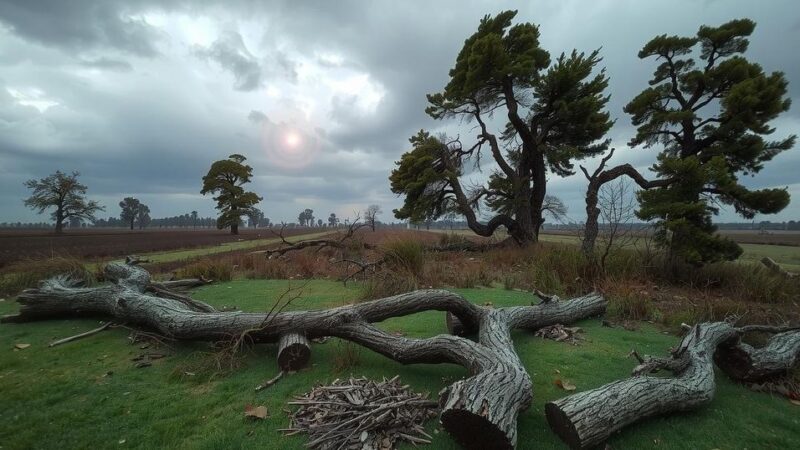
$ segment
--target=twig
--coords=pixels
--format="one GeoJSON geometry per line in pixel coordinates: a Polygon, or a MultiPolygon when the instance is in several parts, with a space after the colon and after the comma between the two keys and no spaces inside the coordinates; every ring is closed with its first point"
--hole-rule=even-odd
{"type": "Polygon", "coordinates": [[[54,341],[49,344],[48,347],[52,347],[66,343],[86,337],[96,334],[106,329],[113,324],[110,321],[97,328],[89,331],[72,336],[54,341]]]}
{"type": "Polygon", "coordinates": [[[256,391],[260,391],[267,388],[271,386],[277,382],[283,377],[284,373],[284,371],[280,371],[275,377],[264,382],[255,388],[256,391]]]}

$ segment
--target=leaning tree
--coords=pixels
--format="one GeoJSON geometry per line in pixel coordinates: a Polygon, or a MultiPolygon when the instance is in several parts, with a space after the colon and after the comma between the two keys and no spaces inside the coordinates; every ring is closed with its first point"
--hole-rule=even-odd
{"type": "Polygon", "coordinates": [[[795,135],[773,141],[766,138],[776,130],[769,123],[790,107],[790,101],[786,96],[788,83],[781,72],[766,73],[761,66],[743,58],[756,23],[747,19],[730,21],[718,27],[701,26],[696,35],[691,37],[660,35],[648,42],[639,53],[640,58],[655,58],[660,61],[647,87],[624,108],[638,129],[629,145],[649,147],[659,144],[664,146],[653,169],[664,185],[641,193],[639,218],[658,221],[657,239],[677,256],[692,263],[701,263],[736,259],[743,251],[736,243],[715,233],[712,217],[718,213],[720,205],[729,205],[744,218],[752,218],[758,213],[767,214],[779,212],[789,203],[789,192],[781,188],[753,190],[742,184],[740,176],[757,174],[766,162],[794,145],[795,135]]]}
{"type": "Polygon", "coordinates": [[[95,201],[87,201],[85,197],[87,187],[78,181],[79,172],[75,171],[69,175],[57,170],[55,173],[38,180],[32,179],[25,182],[25,186],[33,190],[32,195],[24,201],[25,205],[34,209],[40,214],[51,208],[56,208],[50,215],[55,222],[55,232],[59,234],[63,232],[63,225],[66,220],[73,218],[91,221],[95,220],[94,213],[105,210],[95,201]]]}
{"type": "Polygon", "coordinates": [[[609,98],[603,93],[609,81],[602,70],[595,70],[601,59],[598,52],[562,54],[552,63],[548,52],[540,47],[538,26],[530,23],[511,24],[516,11],[505,11],[494,17],[484,17],[475,33],[466,40],[443,92],[428,96],[429,106],[425,111],[435,119],[460,119],[474,122],[478,131],[476,141],[465,147],[458,138],[435,137],[423,130],[410,139],[412,149],[403,155],[390,177],[392,191],[405,197],[404,206],[394,211],[398,218],[419,222],[455,211],[464,216],[470,229],[482,236],[491,236],[499,226],[504,226],[517,243],[524,244],[536,241],[542,224],[548,174],[567,176],[573,174],[573,161],[598,154],[605,150],[607,143],[602,140],[613,123],[604,109],[609,98]],[[487,185],[465,188],[461,180],[470,161],[477,166],[481,160],[481,149],[489,148],[493,162],[496,166],[487,185]],[[498,133],[492,130],[490,117],[502,110],[509,121],[498,133]],[[483,205],[493,210],[494,216],[485,223],[478,219],[478,207],[483,205]],[[497,204],[507,205],[507,210],[497,211],[497,204]]]}
{"type": "Polygon", "coordinates": [[[243,164],[247,157],[237,154],[232,154],[227,159],[214,162],[208,172],[203,178],[203,187],[200,193],[204,195],[211,193],[217,194],[213,199],[218,202],[216,207],[220,212],[217,222],[217,228],[222,229],[230,227],[231,234],[238,234],[238,229],[241,217],[247,214],[262,198],[253,192],[244,191],[243,185],[251,181],[252,175],[252,166],[243,164]]]}

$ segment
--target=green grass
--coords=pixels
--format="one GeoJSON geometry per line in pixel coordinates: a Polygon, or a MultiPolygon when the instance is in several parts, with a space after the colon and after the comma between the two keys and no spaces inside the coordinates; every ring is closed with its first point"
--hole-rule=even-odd
{"type": "MultiPolygon", "coordinates": [[[[97,320],[55,320],[26,324],[0,325],[0,442],[1,448],[240,448],[301,449],[306,440],[303,436],[281,437],[276,429],[286,426],[285,402],[318,382],[328,382],[351,373],[334,373],[333,366],[337,345],[334,341],[314,346],[311,369],[286,377],[268,390],[256,393],[253,387],[276,374],[275,345],[259,345],[244,358],[244,366],[227,377],[206,381],[200,377],[181,379],[173,375],[175,368],[207,347],[200,344],[175,345],[168,358],[156,361],[151,368],[135,369],[130,359],[143,351],[127,342],[127,331],[117,329],[50,349],[48,341],[97,327],[97,320]],[[263,422],[251,422],[242,416],[247,403],[267,406],[273,417],[263,422]],[[31,343],[28,349],[13,351],[14,343],[31,343]]],[[[622,432],[609,443],[616,449],[684,449],[799,448],[800,440],[800,408],[779,397],[751,392],[719,376],[717,398],[701,411],[650,420],[622,432]]],[[[534,380],[534,405],[519,418],[519,448],[565,448],[547,426],[543,411],[544,402],[566,395],[552,383],[559,376],[570,380],[582,391],[628,375],[633,363],[626,355],[634,347],[641,353],[662,354],[678,340],[647,325],[637,332],[601,327],[598,320],[582,321],[588,340],[579,347],[538,339],[525,332],[515,333],[516,348],[534,380]]],[[[234,305],[246,310],[265,310],[288,286],[303,287],[303,296],[292,307],[300,309],[336,306],[359,297],[359,288],[329,281],[253,280],[210,285],[197,290],[196,297],[216,305],[234,305]]],[[[417,390],[435,393],[466,372],[453,365],[423,365],[403,366],[362,348],[359,365],[351,369],[352,375],[377,378],[398,375],[417,390]]],[[[388,330],[402,330],[414,338],[446,332],[442,312],[428,312],[404,318],[394,318],[380,325],[388,330]]],[[[529,304],[529,294],[499,289],[458,289],[470,300],[481,303],[491,301],[496,306],[529,304]]],[[[440,430],[429,449],[451,449],[457,446],[440,430]]],[[[0,314],[12,313],[17,307],[8,300],[0,303],[0,314]]],[[[430,432],[440,428],[435,419],[428,424],[430,432]]]]}

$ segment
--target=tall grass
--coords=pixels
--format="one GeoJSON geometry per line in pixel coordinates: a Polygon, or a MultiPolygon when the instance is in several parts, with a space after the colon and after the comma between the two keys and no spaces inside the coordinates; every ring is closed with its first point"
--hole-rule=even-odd
{"type": "Polygon", "coordinates": [[[407,239],[395,239],[384,244],[383,248],[385,261],[388,266],[396,270],[404,271],[413,276],[420,276],[425,264],[425,249],[422,243],[418,241],[407,239]]]}
{"type": "Polygon", "coordinates": [[[0,277],[0,296],[14,296],[25,289],[37,286],[40,281],[58,275],[67,275],[88,285],[93,284],[96,280],[95,275],[83,264],[75,258],[63,257],[55,257],[46,259],[30,259],[13,263],[5,267],[0,277]]]}

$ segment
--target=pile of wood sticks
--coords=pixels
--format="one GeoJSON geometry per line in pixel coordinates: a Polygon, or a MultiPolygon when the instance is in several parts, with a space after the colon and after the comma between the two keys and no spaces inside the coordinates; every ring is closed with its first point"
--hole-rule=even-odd
{"type": "Polygon", "coordinates": [[[306,432],[309,436],[307,447],[322,450],[333,449],[392,450],[397,442],[406,441],[415,445],[430,443],[431,436],[424,431],[423,424],[436,415],[438,404],[428,399],[426,394],[418,394],[410,390],[408,385],[401,385],[398,375],[388,380],[376,381],[363,378],[338,379],[326,386],[318,386],[287,404],[300,407],[294,412],[289,411],[290,427],[281,431],[288,435],[306,432]]]}

